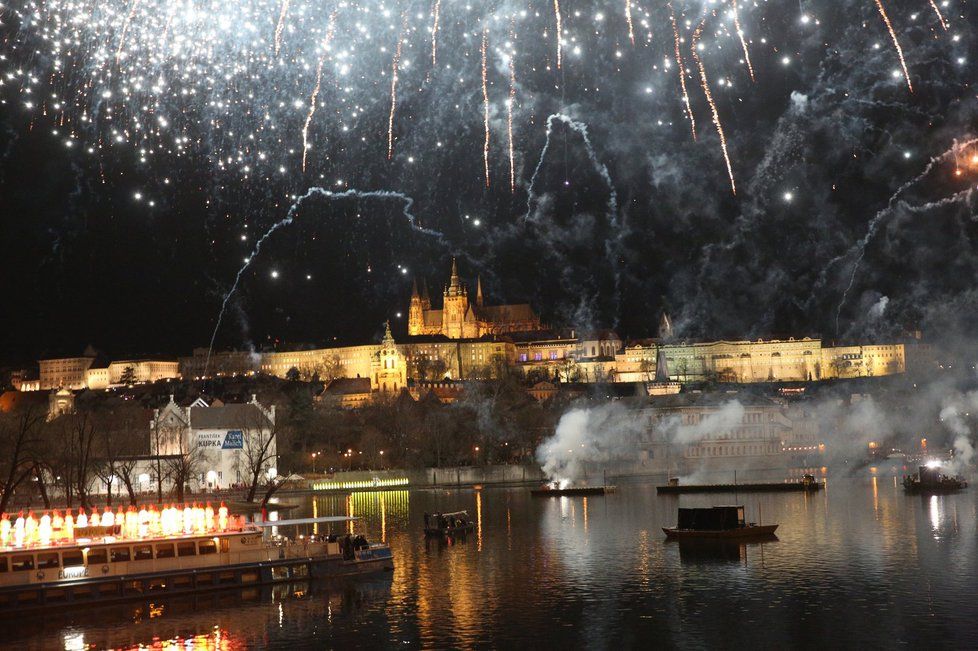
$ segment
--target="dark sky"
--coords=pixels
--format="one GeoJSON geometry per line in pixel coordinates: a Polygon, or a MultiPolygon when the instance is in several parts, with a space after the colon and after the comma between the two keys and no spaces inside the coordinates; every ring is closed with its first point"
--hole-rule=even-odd
{"type": "Polygon", "coordinates": [[[926,1],[886,2],[915,89],[910,93],[893,44],[874,2],[770,3],[739,9],[757,81],[750,79],[727,5],[705,2],[675,3],[697,140],[685,118],[667,7],[634,1],[634,46],[619,4],[582,2],[563,8],[563,66],[556,69],[552,5],[498,3],[491,14],[447,4],[441,9],[437,67],[432,67],[429,2],[398,3],[404,18],[336,12],[333,28],[308,2],[291,2],[276,55],[277,2],[252,0],[219,5],[185,34],[209,45],[190,58],[149,55],[181,34],[180,21],[158,30],[156,1],[115,17],[114,29],[80,28],[77,46],[60,49],[40,37],[52,14],[27,27],[15,1],[2,14],[0,109],[0,358],[10,363],[79,351],[89,342],[113,355],[185,352],[208,343],[226,293],[262,232],[287,215],[293,199],[319,183],[333,190],[396,191],[413,198],[411,225],[401,198],[309,198],[296,209],[294,222],[272,233],[241,278],[217,337],[218,347],[373,339],[389,317],[402,332],[412,276],[423,276],[437,295],[456,254],[464,275],[481,274],[491,302],[530,301],[553,324],[614,326],[627,336],[651,336],[664,308],[684,335],[705,337],[821,334],[828,338],[876,338],[922,326],[932,336],[968,335],[978,314],[975,207],[969,190],[978,182],[977,147],[955,145],[975,136],[975,6],[956,0],[943,8],[946,31],[926,1]],[[706,17],[701,56],[728,144],[738,194],[733,193],[690,45],[700,17],[706,17]],[[302,135],[320,56],[325,61],[307,168],[301,170],[302,135]],[[510,192],[506,105],[511,51],[516,51],[513,122],[516,189],[510,192]],[[490,188],[485,187],[481,36],[486,15],[490,188]],[[391,65],[399,33],[402,37],[397,109],[390,123],[391,65]],[[240,30],[201,31],[233,18],[240,30]],[[393,124],[394,152],[387,158],[387,124],[393,124]],[[334,33],[328,54],[321,56],[323,33],[334,33]],[[255,37],[241,36],[253,17],[255,37]]]}

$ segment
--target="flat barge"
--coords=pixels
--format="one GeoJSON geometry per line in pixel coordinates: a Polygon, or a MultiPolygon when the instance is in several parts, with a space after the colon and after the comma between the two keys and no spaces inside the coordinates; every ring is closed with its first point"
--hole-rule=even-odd
{"type": "Polygon", "coordinates": [[[602,495],[616,492],[616,486],[611,485],[590,487],[585,486],[571,487],[551,487],[547,486],[535,489],[531,489],[531,495],[536,496],[548,497],[561,496],[579,496],[602,495]]]}
{"type": "Polygon", "coordinates": [[[684,485],[672,480],[669,484],[656,486],[657,494],[717,493],[775,492],[816,492],[822,489],[824,485],[815,480],[813,476],[807,474],[801,481],[724,484],[714,484],[710,485],[696,484],[684,485]]]}
{"type": "Polygon", "coordinates": [[[734,540],[772,538],[779,524],[762,525],[745,521],[745,510],[743,506],[716,506],[704,508],[679,508],[678,513],[678,523],[676,527],[662,528],[667,538],[674,540],[734,540]]]}
{"type": "Polygon", "coordinates": [[[369,544],[363,536],[344,535],[275,540],[264,534],[268,528],[308,522],[349,521],[346,517],[255,523],[204,507],[168,508],[159,511],[143,509],[112,517],[90,518],[82,512],[75,521],[68,515],[19,516],[12,524],[6,513],[0,519],[0,617],[17,615],[26,611],[55,607],[68,607],[125,600],[329,577],[355,576],[394,569],[390,547],[384,544],[369,544]]]}
{"type": "Polygon", "coordinates": [[[955,493],[968,487],[968,482],[960,476],[951,476],[941,473],[939,464],[931,466],[920,466],[917,473],[903,477],[903,484],[905,492],[909,494],[916,494],[925,495],[955,493]]]}

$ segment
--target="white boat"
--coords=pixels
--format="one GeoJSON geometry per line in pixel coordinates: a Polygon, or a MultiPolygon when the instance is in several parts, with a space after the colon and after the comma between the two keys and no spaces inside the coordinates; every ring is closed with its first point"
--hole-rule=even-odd
{"type": "Polygon", "coordinates": [[[300,537],[292,540],[267,536],[268,528],[310,523],[348,522],[353,518],[337,517],[258,523],[228,515],[225,508],[189,506],[181,508],[143,509],[91,518],[84,514],[75,519],[55,512],[36,518],[31,514],[11,520],[7,514],[0,515],[0,615],[9,615],[29,609],[139,598],[148,594],[172,594],[322,577],[357,575],[394,569],[390,547],[385,544],[369,544],[363,536],[345,535],[300,537]]]}

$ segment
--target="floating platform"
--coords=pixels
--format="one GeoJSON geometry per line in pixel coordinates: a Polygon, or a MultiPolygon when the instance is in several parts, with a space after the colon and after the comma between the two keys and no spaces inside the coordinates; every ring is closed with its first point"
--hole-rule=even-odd
{"type": "Polygon", "coordinates": [[[577,496],[600,495],[616,492],[618,487],[611,485],[609,486],[581,487],[551,488],[546,487],[535,489],[531,489],[531,495],[536,496],[550,497],[557,496],[577,496]]]}
{"type": "Polygon", "coordinates": [[[671,484],[656,486],[657,493],[662,494],[707,493],[734,493],[757,492],[817,492],[823,488],[823,484],[816,482],[807,483],[802,481],[794,482],[780,482],[758,483],[701,485],[692,484],[688,485],[676,484],[671,484]]]}
{"type": "Polygon", "coordinates": [[[775,524],[769,525],[760,525],[750,524],[736,528],[719,530],[702,530],[671,528],[661,528],[669,540],[714,540],[771,539],[779,525],[775,524]]]}

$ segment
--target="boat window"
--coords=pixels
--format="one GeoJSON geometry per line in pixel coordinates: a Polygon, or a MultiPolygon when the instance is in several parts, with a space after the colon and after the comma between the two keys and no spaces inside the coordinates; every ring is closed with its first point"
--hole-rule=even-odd
{"type": "Polygon", "coordinates": [[[217,553],[217,546],[216,541],[210,540],[208,541],[202,541],[198,543],[199,551],[199,555],[213,554],[217,553]]]}
{"type": "Polygon", "coordinates": [[[21,571],[32,570],[34,567],[34,559],[32,555],[11,556],[11,566],[13,571],[21,571]]]}
{"type": "Polygon", "coordinates": [[[130,549],[127,547],[115,547],[110,549],[110,557],[112,562],[126,562],[130,560],[130,549]]]}
{"type": "Polygon", "coordinates": [[[8,567],[7,558],[5,557],[0,557],[0,573],[4,573],[8,571],[8,567]]]}
{"type": "Polygon", "coordinates": [[[156,558],[173,558],[175,554],[173,544],[161,544],[156,546],[156,558]]]}
{"type": "Polygon", "coordinates": [[[108,549],[103,547],[92,549],[87,553],[88,565],[104,564],[108,562],[108,549]]]}
{"type": "Polygon", "coordinates": [[[63,567],[80,566],[84,565],[84,561],[82,551],[77,549],[75,550],[66,551],[62,553],[62,563],[63,567]]]}
{"type": "Polygon", "coordinates": [[[38,554],[37,563],[38,569],[51,568],[59,567],[59,558],[57,552],[50,552],[38,554]]]}
{"type": "Polygon", "coordinates": [[[178,555],[182,557],[185,556],[191,556],[196,555],[196,547],[194,541],[190,541],[186,542],[182,542],[177,544],[178,555]]]}
{"type": "Polygon", "coordinates": [[[151,545],[136,545],[134,548],[133,560],[139,561],[140,560],[148,560],[153,558],[153,551],[151,545]]]}

